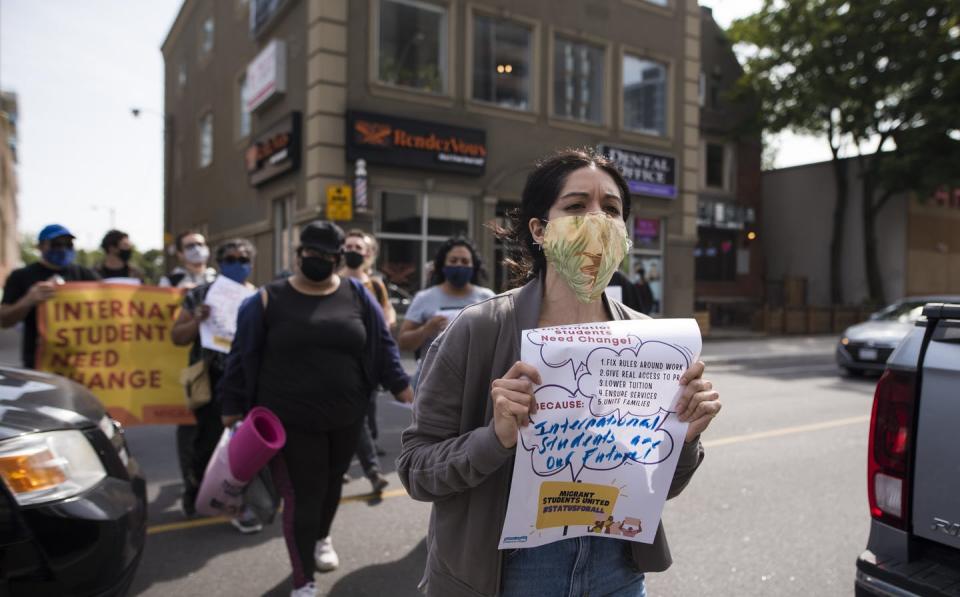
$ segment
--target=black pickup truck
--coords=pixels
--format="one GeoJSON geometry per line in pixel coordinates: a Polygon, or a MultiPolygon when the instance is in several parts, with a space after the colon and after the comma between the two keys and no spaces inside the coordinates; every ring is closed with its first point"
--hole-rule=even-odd
{"type": "Polygon", "coordinates": [[[933,303],[925,306],[922,318],[892,354],[876,389],[871,420],[868,461],[868,496],[872,519],[867,549],[856,561],[856,595],[905,596],[909,595],[960,596],[960,305],[933,303]]]}

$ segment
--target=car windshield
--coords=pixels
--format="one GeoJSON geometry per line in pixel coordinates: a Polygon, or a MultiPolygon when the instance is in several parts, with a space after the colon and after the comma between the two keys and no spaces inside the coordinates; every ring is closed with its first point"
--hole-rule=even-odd
{"type": "Polygon", "coordinates": [[[926,303],[922,302],[909,301],[891,305],[875,314],[871,319],[879,321],[895,321],[901,323],[915,323],[921,317],[923,308],[926,303]]]}

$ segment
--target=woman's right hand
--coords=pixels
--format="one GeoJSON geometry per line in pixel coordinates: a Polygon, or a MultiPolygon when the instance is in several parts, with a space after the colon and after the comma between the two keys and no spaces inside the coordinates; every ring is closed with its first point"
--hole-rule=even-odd
{"type": "Polygon", "coordinates": [[[506,448],[512,448],[516,445],[519,428],[529,423],[530,415],[535,414],[537,410],[533,387],[542,383],[539,372],[531,365],[518,360],[503,377],[492,381],[490,394],[494,404],[494,430],[501,444],[506,448]]]}
{"type": "Polygon", "coordinates": [[[430,336],[437,336],[446,328],[448,321],[446,317],[442,315],[436,315],[429,319],[425,324],[430,336]]]}

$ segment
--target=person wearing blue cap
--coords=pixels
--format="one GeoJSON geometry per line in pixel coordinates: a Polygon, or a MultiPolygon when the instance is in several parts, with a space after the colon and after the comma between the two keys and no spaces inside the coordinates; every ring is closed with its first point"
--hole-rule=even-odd
{"type": "Polygon", "coordinates": [[[73,263],[75,256],[73,241],[75,237],[65,226],[52,224],[43,228],[38,237],[38,247],[41,253],[39,261],[11,272],[5,283],[0,311],[0,327],[8,328],[24,321],[21,345],[22,362],[25,368],[34,368],[37,336],[36,306],[53,297],[57,285],[69,281],[92,281],[101,279],[94,271],[73,263]]]}

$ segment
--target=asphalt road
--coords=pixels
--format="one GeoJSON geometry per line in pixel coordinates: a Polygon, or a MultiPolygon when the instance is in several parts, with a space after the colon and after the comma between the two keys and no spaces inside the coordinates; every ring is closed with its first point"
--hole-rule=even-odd
{"type": "MultiPolygon", "coordinates": [[[[721,391],[725,408],[705,437],[707,458],[685,492],[666,506],[664,519],[675,563],[666,573],[648,575],[648,593],[653,596],[725,595],[851,595],[855,558],[865,546],[868,528],[865,483],[867,428],[875,379],[857,380],[839,377],[832,363],[830,338],[713,342],[704,348],[710,377],[721,391]]],[[[132,589],[135,595],[289,595],[290,586],[289,562],[278,522],[258,534],[243,537],[221,518],[185,521],[179,511],[179,474],[175,464],[173,428],[145,427],[127,430],[132,448],[148,475],[151,527],[144,558],[132,589]]],[[[340,570],[316,577],[322,594],[414,596],[425,559],[425,534],[430,506],[407,498],[393,470],[401,432],[410,419],[408,411],[380,396],[382,444],[389,454],[382,461],[391,483],[381,500],[366,499],[369,486],[355,462],[333,530],[334,544],[341,558],[340,570]]]]}

